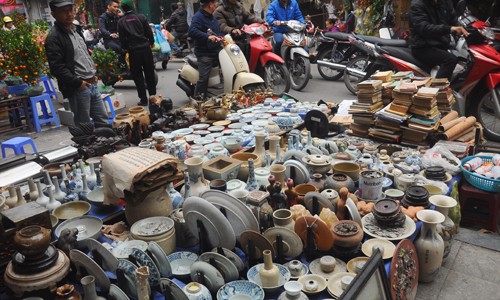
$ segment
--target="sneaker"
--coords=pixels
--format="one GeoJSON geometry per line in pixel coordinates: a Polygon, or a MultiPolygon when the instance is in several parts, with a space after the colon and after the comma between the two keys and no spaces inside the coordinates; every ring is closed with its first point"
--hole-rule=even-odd
{"type": "Polygon", "coordinates": [[[146,106],[149,104],[146,102],[141,101],[136,104],[139,106],[146,106]]]}

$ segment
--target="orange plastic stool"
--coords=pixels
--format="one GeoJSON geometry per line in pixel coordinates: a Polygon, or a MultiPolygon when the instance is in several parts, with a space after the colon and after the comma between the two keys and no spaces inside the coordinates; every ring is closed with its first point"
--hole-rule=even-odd
{"type": "Polygon", "coordinates": [[[462,216],[461,223],[466,224],[480,225],[493,232],[497,232],[497,225],[500,207],[500,193],[487,192],[476,188],[465,181],[464,181],[459,190],[459,199],[461,207],[461,214],[462,216]]]}

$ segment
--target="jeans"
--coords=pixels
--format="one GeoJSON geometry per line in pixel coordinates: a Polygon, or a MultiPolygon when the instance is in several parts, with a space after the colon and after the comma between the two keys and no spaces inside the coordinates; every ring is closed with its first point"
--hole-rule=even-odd
{"type": "Polygon", "coordinates": [[[75,127],[82,123],[86,123],[90,122],[91,116],[95,123],[101,123],[108,124],[108,116],[106,111],[99,91],[96,83],[88,86],[82,90],[78,89],[72,96],[68,98],[71,110],[74,115],[74,121],[75,127]]]}
{"type": "Polygon", "coordinates": [[[129,52],[130,68],[131,74],[135,83],[139,99],[143,103],[147,103],[148,99],[146,93],[146,88],[144,78],[145,76],[148,89],[149,95],[150,96],[156,95],[156,88],[154,68],[153,55],[151,49],[147,48],[129,52]]]}
{"type": "MultiPolygon", "coordinates": [[[[214,60],[217,61],[217,58],[212,57],[208,56],[197,56],[199,76],[199,79],[196,85],[195,90],[194,96],[196,97],[200,96],[203,100],[207,97],[208,83],[210,72],[212,67],[214,63],[214,60]]],[[[230,78],[226,80],[231,80],[230,78]]]]}
{"type": "Polygon", "coordinates": [[[441,66],[440,67],[436,75],[436,78],[448,78],[450,81],[455,67],[458,62],[458,58],[451,53],[443,49],[430,47],[428,48],[424,48],[412,49],[412,53],[415,58],[420,61],[426,65],[430,68],[432,68],[437,65],[441,66]]]}
{"type": "Polygon", "coordinates": [[[274,33],[274,39],[275,43],[274,47],[273,52],[278,55],[281,56],[280,49],[281,51],[281,46],[284,40],[283,33],[274,33]]]}

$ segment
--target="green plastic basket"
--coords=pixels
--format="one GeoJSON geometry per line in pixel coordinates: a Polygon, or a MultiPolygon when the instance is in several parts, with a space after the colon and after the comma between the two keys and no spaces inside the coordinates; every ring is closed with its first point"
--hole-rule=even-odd
{"type": "Polygon", "coordinates": [[[474,159],[476,157],[482,158],[485,163],[492,161],[492,156],[470,156],[462,159],[460,167],[462,171],[467,182],[468,182],[475,187],[482,190],[490,192],[500,192],[500,180],[493,179],[485,177],[476,173],[470,171],[463,168],[463,165],[470,160],[474,159]]]}

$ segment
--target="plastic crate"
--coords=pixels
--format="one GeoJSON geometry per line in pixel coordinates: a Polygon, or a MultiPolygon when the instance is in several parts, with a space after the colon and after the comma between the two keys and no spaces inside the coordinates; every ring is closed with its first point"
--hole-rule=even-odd
{"type": "Polygon", "coordinates": [[[470,156],[462,159],[460,167],[467,182],[468,182],[475,187],[482,190],[490,192],[500,192],[500,180],[488,178],[478,174],[465,169],[463,166],[466,162],[476,157],[482,158],[485,163],[492,161],[492,156],[470,156]]]}

